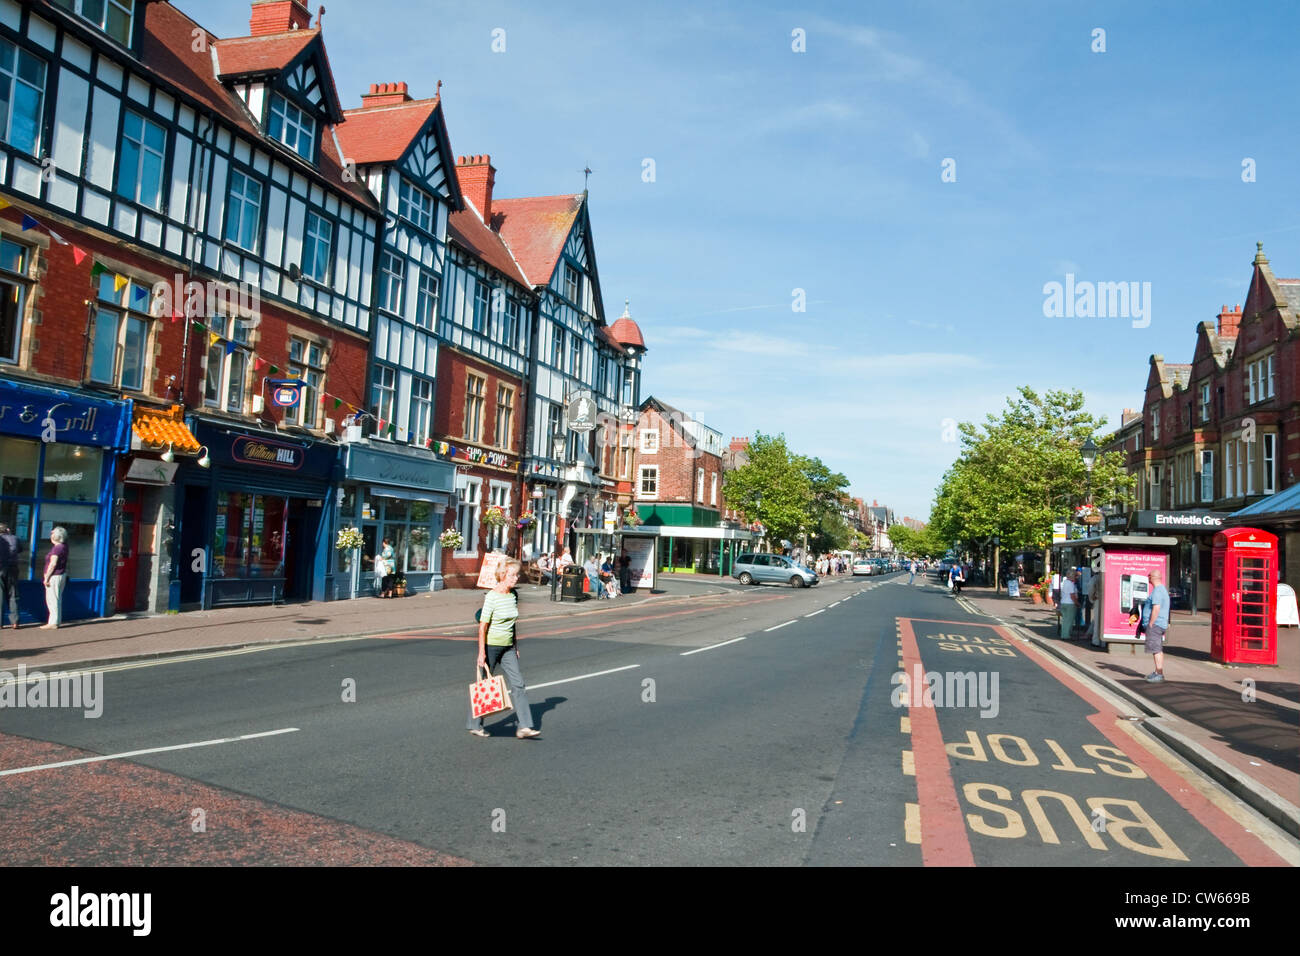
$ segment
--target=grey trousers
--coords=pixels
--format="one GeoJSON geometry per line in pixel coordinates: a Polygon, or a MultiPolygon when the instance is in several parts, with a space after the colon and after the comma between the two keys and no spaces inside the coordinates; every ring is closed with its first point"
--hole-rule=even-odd
{"type": "MultiPolygon", "coordinates": [[[[514,646],[502,646],[486,645],[485,649],[487,666],[490,674],[500,663],[500,668],[508,683],[514,709],[520,729],[529,729],[533,727],[532,715],[517,654],[514,646]]],[[[474,718],[467,700],[467,730],[477,730],[483,727],[483,718],[474,718]]]]}

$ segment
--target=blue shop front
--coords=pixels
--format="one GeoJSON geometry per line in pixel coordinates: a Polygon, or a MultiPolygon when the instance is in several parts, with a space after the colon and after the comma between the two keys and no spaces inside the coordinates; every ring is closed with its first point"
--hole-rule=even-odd
{"type": "Polygon", "coordinates": [[[180,553],[176,561],[178,606],[183,610],[224,606],[266,604],[323,599],[331,554],[328,516],[338,477],[338,446],[298,435],[238,426],[227,422],[198,418],[191,429],[210,454],[209,467],[186,461],[177,474],[180,553]]]}
{"type": "Polygon", "coordinates": [[[129,450],[131,402],[32,384],[0,377],[0,520],[9,525],[20,542],[20,623],[44,622],[47,618],[42,574],[54,527],[66,528],[69,549],[68,580],[63,596],[62,615],[66,621],[105,615],[107,610],[114,481],[119,453],[129,450]]]}
{"type": "Polygon", "coordinates": [[[394,549],[396,575],[405,580],[407,592],[440,590],[443,586],[439,537],[442,532],[444,514],[454,494],[455,468],[451,463],[435,458],[431,452],[396,444],[363,440],[345,445],[343,482],[337,493],[333,540],[335,553],[328,587],[331,600],[375,595],[374,554],[386,538],[394,549]],[[339,531],[354,532],[361,543],[356,547],[339,547],[339,531]]]}

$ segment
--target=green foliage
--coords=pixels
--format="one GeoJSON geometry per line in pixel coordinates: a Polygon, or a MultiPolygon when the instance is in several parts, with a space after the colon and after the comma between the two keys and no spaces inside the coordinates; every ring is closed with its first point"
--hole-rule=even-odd
{"type": "Polygon", "coordinates": [[[948,549],[948,544],[937,539],[932,530],[933,525],[928,525],[919,530],[900,524],[896,524],[887,529],[888,536],[897,553],[908,556],[931,558],[941,557],[948,549]]]}
{"type": "Polygon", "coordinates": [[[758,432],[747,448],[748,463],[728,474],[724,490],[724,500],[729,508],[741,511],[748,521],[761,521],[771,540],[801,541],[806,531],[810,549],[816,552],[848,548],[854,533],[843,517],[842,510],[848,500],[846,492],[849,483],[847,477],[831,470],[819,459],[794,454],[789,450],[784,435],[770,436],[758,432]]]}
{"type": "Polygon", "coordinates": [[[981,427],[968,422],[960,425],[962,448],[959,458],[942,478],[931,514],[931,527],[938,542],[958,542],[969,551],[983,546],[996,534],[1006,549],[1042,548],[1050,542],[1051,524],[1088,499],[1090,487],[1093,501],[1132,503],[1133,479],[1124,470],[1123,458],[1120,454],[1098,455],[1090,477],[1079,451],[1090,438],[1095,441],[1105,421],[1083,411],[1083,392],[1051,390],[1042,396],[1023,385],[1000,416],[990,415],[981,427]]]}

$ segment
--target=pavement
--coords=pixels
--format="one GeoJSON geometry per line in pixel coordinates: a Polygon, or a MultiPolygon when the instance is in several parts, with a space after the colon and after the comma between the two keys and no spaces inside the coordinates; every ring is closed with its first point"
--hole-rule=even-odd
{"type": "MultiPolygon", "coordinates": [[[[432,628],[471,627],[484,596],[480,589],[448,589],[392,599],[372,597],[343,601],[228,608],[159,615],[124,615],[66,623],[55,632],[33,625],[0,630],[0,669],[24,666],[29,670],[97,666],[116,662],[330,638],[389,635],[432,628]]],[[[621,595],[613,600],[551,601],[549,588],[520,583],[518,591],[525,616],[530,619],[597,613],[718,592],[695,581],[688,587],[677,587],[669,574],[662,576],[658,591],[621,595]]]]}
{"type": "Polygon", "coordinates": [[[1293,627],[1278,628],[1278,666],[1226,665],[1210,659],[1210,613],[1173,611],[1164,649],[1165,682],[1149,684],[1144,677],[1154,669],[1151,657],[1138,644],[1135,655],[1110,653],[1085,641],[1060,640],[1055,608],[1037,605],[1027,598],[1013,599],[990,588],[965,587],[961,597],[975,609],[1013,627],[1037,645],[1109,687],[1141,711],[1135,717],[1164,742],[1290,833],[1300,838],[1300,700],[1300,631],[1293,627]]]}

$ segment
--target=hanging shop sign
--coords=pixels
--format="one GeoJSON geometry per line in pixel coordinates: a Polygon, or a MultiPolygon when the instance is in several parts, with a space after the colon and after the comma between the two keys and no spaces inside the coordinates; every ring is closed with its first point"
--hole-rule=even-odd
{"type": "Polygon", "coordinates": [[[130,483],[165,486],[171,484],[179,464],[175,462],[167,463],[156,459],[136,458],[132,462],[124,478],[125,482],[130,483]]]}
{"type": "Polygon", "coordinates": [[[271,401],[273,405],[283,408],[296,407],[301,403],[304,383],[297,379],[267,379],[267,383],[271,388],[271,401]]]}
{"type": "Polygon", "coordinates": [[[501,468],[511,468],[510,458],[506,454],[474,447],[464,448],[465,455],[468,460],[475,463],[482,463],[501,468]]]}
{"type": "Polygon", "coordinates": [[[567,403],[565,413],[566,426],[571,430],[578,432],[590,432],[596,427],[597,407],[595,402],[589,393],[581,392],[572,396],[567,403]]]}

